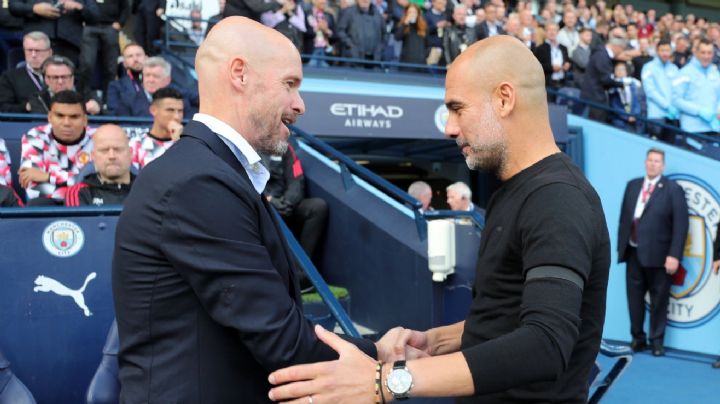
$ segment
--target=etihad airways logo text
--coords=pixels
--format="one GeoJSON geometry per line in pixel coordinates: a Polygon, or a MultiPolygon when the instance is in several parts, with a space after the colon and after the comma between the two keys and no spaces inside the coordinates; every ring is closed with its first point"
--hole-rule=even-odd
{"type": "Polygon", "coordinates": [[[361,104],[339,103],[335,103],[330,106],[330,111],[334,116],[345,117],[344,127],[371,128],[379,128],[388,129],[392,127],[392,119],[398,119],[404,116],[404,112],[401,107],[393,105],[373,105],[361,104]]]}

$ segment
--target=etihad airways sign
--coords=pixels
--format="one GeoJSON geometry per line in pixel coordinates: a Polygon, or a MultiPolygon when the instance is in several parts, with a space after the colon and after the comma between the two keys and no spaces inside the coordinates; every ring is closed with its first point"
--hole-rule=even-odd
{"type": "Polygon", "coordinates": [[[306,106],[306,113],[298,119],[297,126],[311,133],[324,136],[429,139],[443,139],[444,126],[440,129],[436,123],[435,115],[438,109],[444,109],[442,100],[408,98],[309,92],[301,92],[306,106]]]}

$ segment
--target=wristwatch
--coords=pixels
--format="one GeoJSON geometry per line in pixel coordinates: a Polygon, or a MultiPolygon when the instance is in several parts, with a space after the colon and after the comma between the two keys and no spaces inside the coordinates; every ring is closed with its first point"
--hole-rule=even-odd
{"type": "Polygon", "coordinates": [[[386,386],[388,390],[393,396],[394,400],[405,400],[409,398],[409,392],[414,385],[412,376],[404,360],[394,362],[393,367],[386,379],[386,386]]]}

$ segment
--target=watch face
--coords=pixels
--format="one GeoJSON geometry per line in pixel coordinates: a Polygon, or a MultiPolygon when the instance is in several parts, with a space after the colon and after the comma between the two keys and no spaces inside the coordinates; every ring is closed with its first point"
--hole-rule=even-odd
{"type": "Polygon", "coordinates": [[[412,375],[405,369],[393,369],[388,376],[387,382],[387,386],[389,390],[393,393],[398,394],[403,394],[409,391],[412,385],[412,375]]]}

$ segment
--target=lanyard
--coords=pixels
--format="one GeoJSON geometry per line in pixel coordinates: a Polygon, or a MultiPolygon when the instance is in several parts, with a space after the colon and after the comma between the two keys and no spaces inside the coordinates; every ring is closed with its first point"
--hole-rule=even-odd
{"type": "Polygon", "coordinates": [[[34,73],[32,71],[30,67],[26,65],[26,71],[28,75],[33,82],[36,87],[39,91],[42,91],[43,85],[38,80],[34,73]]]}

